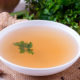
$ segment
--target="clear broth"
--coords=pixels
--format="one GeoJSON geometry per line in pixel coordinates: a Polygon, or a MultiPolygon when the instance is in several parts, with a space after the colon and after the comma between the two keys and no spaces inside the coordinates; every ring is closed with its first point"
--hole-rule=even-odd
{"type": "Polygon", "coordinates": [[[75,57],[78,50],[78,46],[75,40],[72,36],[67,33],[66,33],[62,30],[54,28],[54,29],[47,27],[37,27],[35,26],[33,27],[29,26],[31,27],[26,27],[15,30],[9,33],[8,35],[8,32],[0,42],[0,55],[7,60],[15,64],[26,67],[35,68],[46,68],[58,66],[66,63],[71,60],[75,57]],[[30,42],[30,40],[33,44],[34,55],[32,55],[26,52],[23,54],[19,53],[19,51],[18,47],[14,46],[13,44],[14,42],[18,42],[21,41],[30,42]]]}

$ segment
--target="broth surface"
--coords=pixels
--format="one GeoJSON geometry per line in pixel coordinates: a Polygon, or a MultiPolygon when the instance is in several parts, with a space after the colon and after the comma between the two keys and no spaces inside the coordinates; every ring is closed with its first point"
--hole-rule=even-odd
{"type": "Polygon", "coordinates": [[[15,30],[9,33],[8,35],[8,32],[0,42],[0,55],[7,60],[15,64],[26,67],[35,68],[46,68],[53,67],[64,64],[71,60],[75,57],[78,50],[78,45],[76,43],[74,38],[70,35],[66,33],[62,30],[58,30],[54,28],[54,29],[48,27],[47,26],[45,30],[45,27],[37,27],[35,26],[33,27],[29,26],[31,27],[26,27],[15,30]],[[21,42],[19,41],[30,42],[30,40],[33,44],[33,48],[34,54],[32,55],[27,52],[23,53],[24,54],[19,53],[19,50],[17,46],[13,45],[13,43],[17,42],[21,42]]]}

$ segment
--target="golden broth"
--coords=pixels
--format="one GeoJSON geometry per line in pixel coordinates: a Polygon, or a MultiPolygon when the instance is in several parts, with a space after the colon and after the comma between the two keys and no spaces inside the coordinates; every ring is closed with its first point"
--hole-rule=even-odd
{"type": "Polygon", "coordinates": [[[70,35],[61,30],[53,28],[54,29],[47,27],[39,27],[33,26],[35,27],[26,27],[18,29],[13,31],[8,34],[8,32],[0,42],[0,55],[7,60],[15,64],[22,66],[33,68],[46,68],[58,66],[66,63],[71,60],[75,57],[78,50],[78,46],[77,43],[76,43],[74,38],[70,35]],[[19,53],[19,50],[17,46],[13,45],[14,42],[20,42],[18,41],[30,42],[30,40],[33,44],[33,46],[34,54],[32,55],[27,52],[23,53],[24,54],[19,53]]]}

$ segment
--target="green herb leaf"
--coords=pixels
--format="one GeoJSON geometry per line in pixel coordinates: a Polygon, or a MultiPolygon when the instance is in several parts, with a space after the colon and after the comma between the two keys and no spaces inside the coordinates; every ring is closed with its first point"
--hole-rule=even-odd
{"type": "Polygon", "coordinates": [[[26,50],[22,47],[19,47],[20,51],[20,53],[24,53],[25,51],[26,50]]]}
{"type": "Polygon", "coordinates": [[[13,44],[16,46],[20,46],[20,43],[17,42],[13,44]]]}
{"type": "Polygon", "coordinates": [[[32,48],[32,42],[29,42],[27,46],[27,48],[32,48]]]}
{"type": "Polygon", "coordinates": [[[34,53],[32,49],[27,49],[28,53],[33,55],[34,53]]]}
{"type": "Polygon", "coordinates": [[[19,41],[21,42],[15,42],[14,45],[19,47],[20,53],[23,53],[27,51],[28,53],[33,54],[34,54],[33,50],[31,49],[32,47],[32,42],[26,43],[23,41],[19,41]],[[26,51],[26,49],[27,49],[27,50],[26,51]]]}

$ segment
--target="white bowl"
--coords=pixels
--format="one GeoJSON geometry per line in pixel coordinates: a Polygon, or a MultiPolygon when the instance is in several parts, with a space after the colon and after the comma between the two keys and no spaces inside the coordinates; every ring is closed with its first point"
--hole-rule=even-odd
{"type": "Polygon", "coordinates": [[[43,26],[53,27],[53,26],[57,28],[58,30],[59,28],[64,30],[65,32],[70,34],[70,35],[74,37],[77,43],[77,44],[79,47],[78,53],[76,53],[76,56],[70,61],[62,65],[56,66],[57,67],[45,68],[33,68],[25,67],[17,65],[14,64],[6,60],[1,56],[0,55],[0,60],[9,67],[14,70],[21,73],[34,76],[44,76],[54,74],[62,71],[66,69],[72,65],[74,63],[75,63],[78,58],[79,58],[80,54],[80,38],[78,34],[73,30],[65,25],[63,25],[63,24],[51,21],[39,20],[29,20],[31,21],[27,21],[21,22],[11,25],[8,27],[4,29],[0,32],[0,38],[1,40],[3,36],[7,33],[8,33],[13,30],[21,27],[26,26],[26,27],[29,26],[41,26],[45,27],[43,26]]]}

